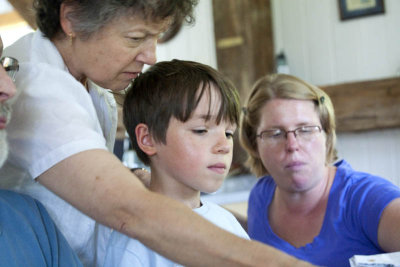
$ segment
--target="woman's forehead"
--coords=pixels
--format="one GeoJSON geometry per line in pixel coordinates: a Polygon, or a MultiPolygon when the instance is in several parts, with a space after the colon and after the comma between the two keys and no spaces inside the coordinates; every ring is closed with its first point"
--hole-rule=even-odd
{"type": "Polygon", "coordinates": [[[140,29],[148,31],[151,34],[159,34],[166,31],[170,26],[172,22],[172,18],[168,17],[163,19],[159,18],[155,18],[149,17],[145,18],[143,15],[135,13],[127,13],[116,18],[109,23],[110,26],[120,25],[122,22],[128,30],[136,30],[140,29]]]}
{"type": "Polygon", "coordinates": [[[262,122],[267,121],[271,123],[275,123],[286,121],[301,121],[318,120],[318,115],[315,109],[314,101],[308,100],[286,99],[274,99],[267,102],[261,109],[261,114],[262,122]]]}

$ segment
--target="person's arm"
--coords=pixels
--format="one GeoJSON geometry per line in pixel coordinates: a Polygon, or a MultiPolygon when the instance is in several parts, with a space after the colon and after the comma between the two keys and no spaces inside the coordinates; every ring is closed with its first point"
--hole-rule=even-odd
{"type": "Polygon", "coordinates": [[[215,226],[179,202],[147,190],[141,182],[114,156],[110,153],[102,150],[88,150],[74,155],[60,162],[38,177],[38,181],[52,191],[88,215],[100,222],[139,240],[147,246],[173,260],[189,266],[265,266],[266,262],[270,266],[310,266],[309,264],[302,262],[275,249],[257,242],[242,239],[215,226]]]}
{"type": "Polygon", "coordinates": [[[400,219],[400,197],[391,201],[386,207],[382,213],[378,228],[378,240],[379,244],[385,251],[389,252],[400,251],[400,229],[399,225],[400,219]]]}

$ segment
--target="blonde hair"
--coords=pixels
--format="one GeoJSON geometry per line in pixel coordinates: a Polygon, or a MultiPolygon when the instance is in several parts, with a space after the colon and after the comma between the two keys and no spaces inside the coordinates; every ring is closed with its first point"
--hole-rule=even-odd
{"type": "Polygon", "coordinates": [[[321,89],[302,80],[294,76],[283,74],[272,74],[260,78],[254,85],[242,113],[241,119],[239,136],[241,144],[248,153],[248,158],[246,164],[254,174],[258,177],[269,174],[263,165],[259,157],[256,140],[257,131],[260,121],[261,114],[260,110],[267,102],[273,99],[285,99],[308,100],[313,101],[323,130],[326,134],[326,164],[332,163],[337,159],[336,142],[336,135],[335,130],[336,128],[334,110],[330,97],[321,89]]]}

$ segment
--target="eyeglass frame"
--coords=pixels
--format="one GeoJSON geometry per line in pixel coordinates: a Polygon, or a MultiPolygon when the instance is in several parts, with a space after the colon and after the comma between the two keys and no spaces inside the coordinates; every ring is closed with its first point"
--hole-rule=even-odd
{"type": "MultiPolygon", "coordinates": [[[[287,140],[287,137],[289,133],[293,133],[296,140],[298,140],[297,137],[299,134],[299,130],[306,128],[314,127],[314,130],[309,132],[312,133],[320,133],[323,131],[322,130],[321,126],[315,125],[303,125],[305,126],[301,126],[293,130],[289,131],[288,131],[284,129],[279,129],[281,128],[266,130],[261,132],[260,134],[256,135],[256,137],[260,138],[262,142],[269,142],[266,140],[273,140],[267,138],[273,138],[273,136],[269,136],[263,137],[264,134],[269,132],[278,131],[282,131],[279,133],[284,133],[282,136],[285,137],[276,141],[278,141],[277,144],[280,141],[287,140]]],[[[282,137],[280,136],[279,136],[280,139],[282,137]]]]}
{"type": "Polygon", "coordinates": [[[8,56],[0,58],[0,63],[2,67],[3,67],[10,78],[15,82],[15,77],[19,70],[19,64],[18,60],[12,57],[6,57],[8,56]]]}

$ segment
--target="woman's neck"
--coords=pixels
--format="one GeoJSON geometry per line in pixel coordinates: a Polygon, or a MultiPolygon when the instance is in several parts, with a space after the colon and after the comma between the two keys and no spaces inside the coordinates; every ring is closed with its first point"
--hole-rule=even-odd
{"type": "Polygon", "coordinates": [[[319,183],[311,189],[307,191],[303,192],[289,192],[280,190],[278,186],[275,192],[273,201],[276,206],[278,210],[289,212],[292,214],[297,214],[302,215],[317,212],[325,207],[329,196],[330,189],[332,185],[336,171],[336,168],[332,166],[327,166],[324,170],[321,178],[319,183]]]}
{"type": "Polygon", "coordinates": [[[67,66],[68,70],[73,77],[87,88],[87,78],[84,74],[80,72],[76,66],[76,65],[80,65],[75,62],[75,57],[73,51],[73,46],[69,38],[67,37],[56,37],[51,40],[53,42],[60,54],[63,59],[65,65],[67,66]]]}

